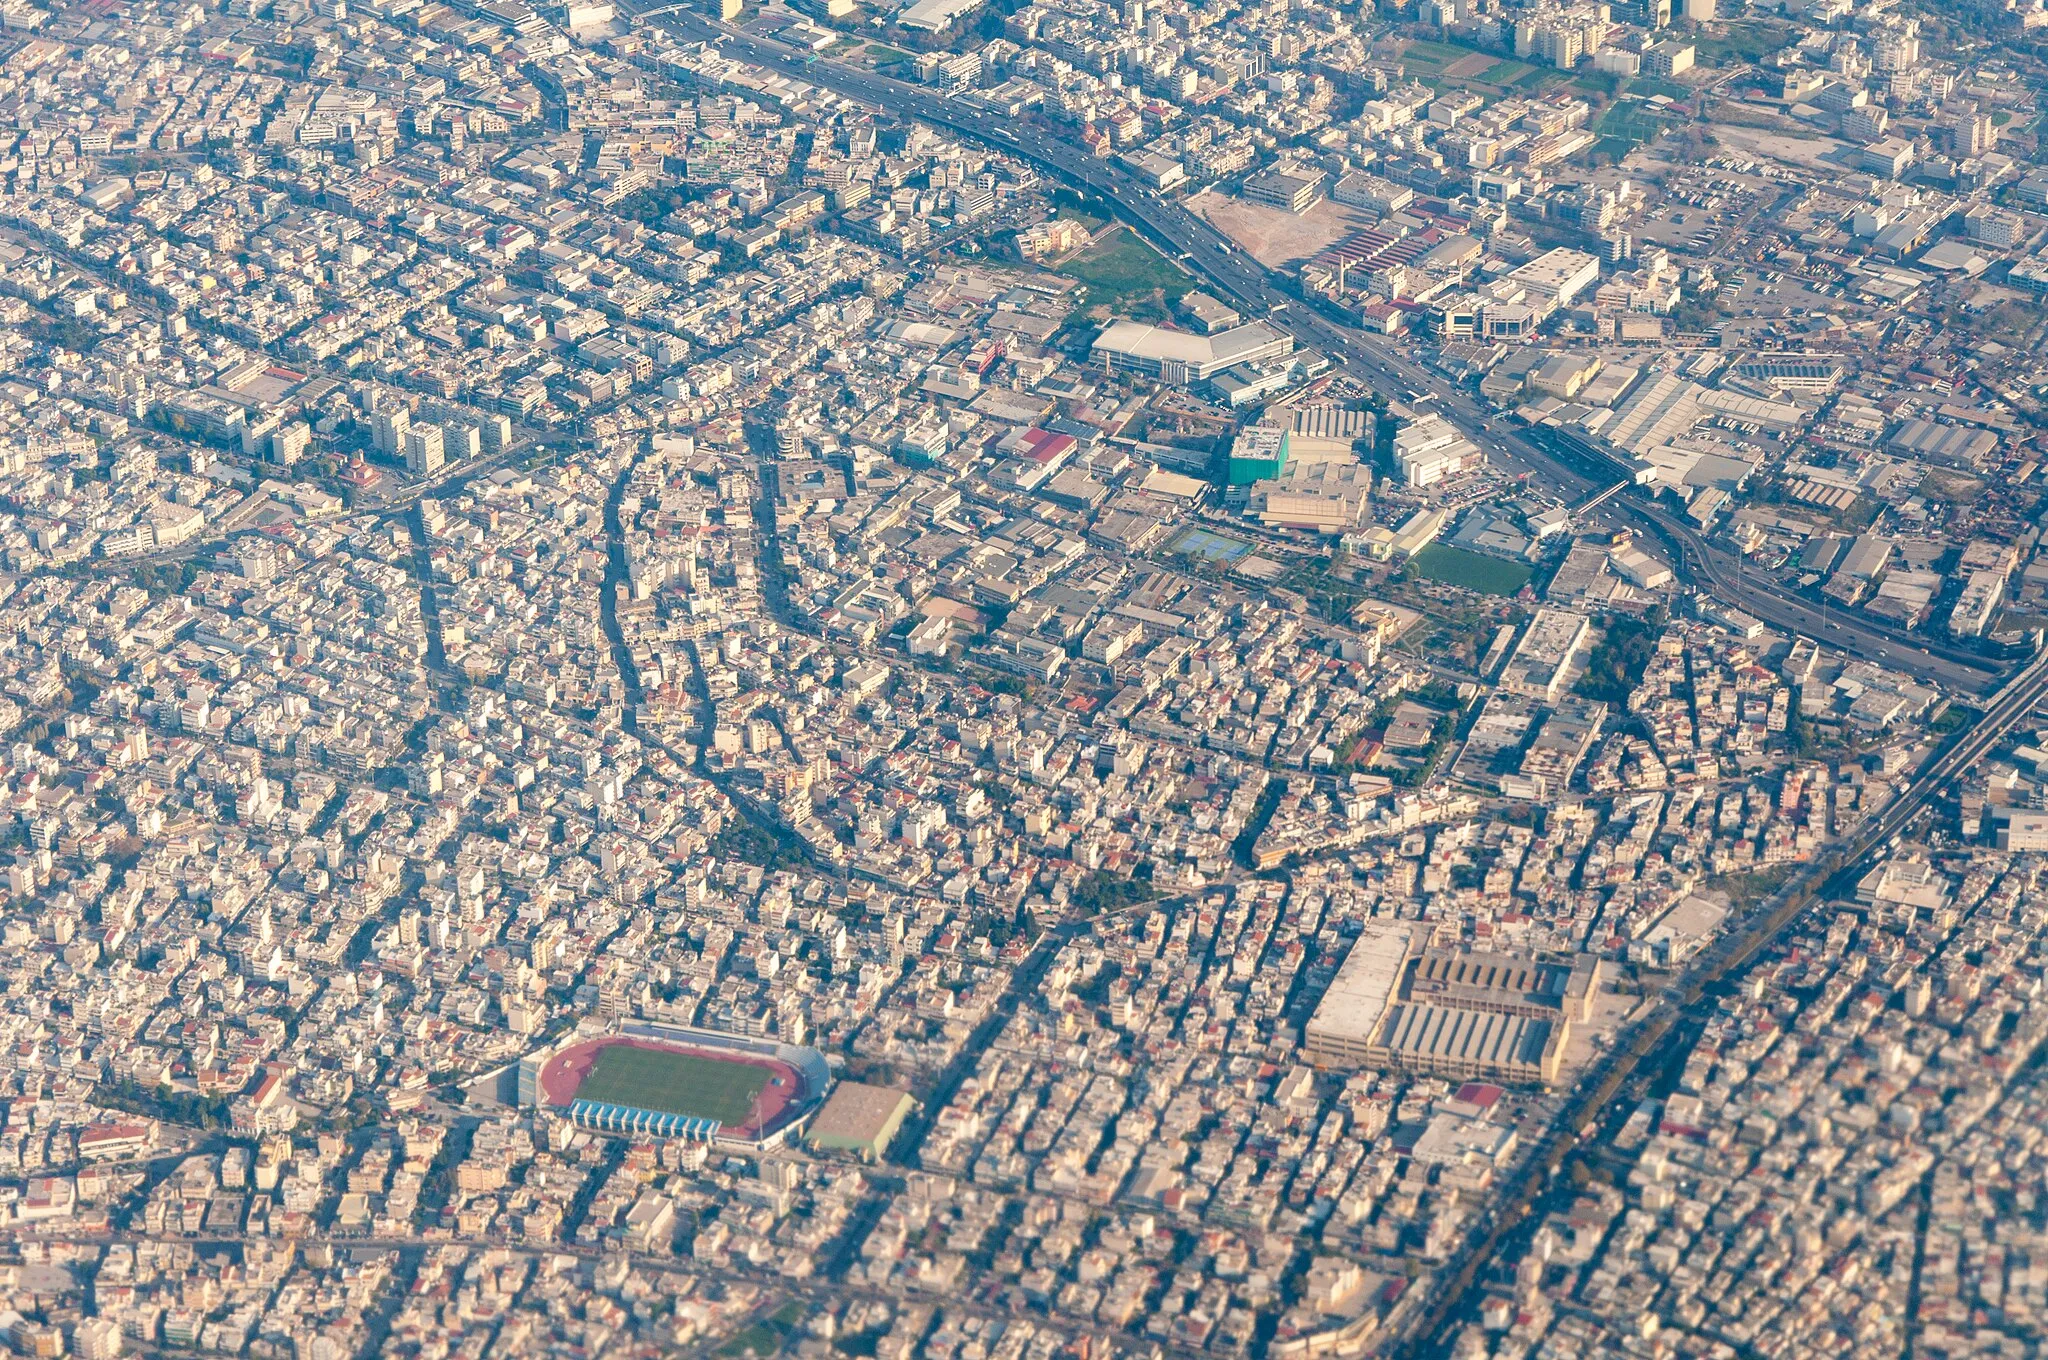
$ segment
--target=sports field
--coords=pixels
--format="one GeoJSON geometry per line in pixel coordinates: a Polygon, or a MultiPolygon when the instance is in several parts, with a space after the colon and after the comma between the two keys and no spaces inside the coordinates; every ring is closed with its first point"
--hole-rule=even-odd
{"type": "Polygon", "coordinates": [[[1410,564],[1421,576],[1447,584],[1485,593],[1507,596],[1515,595],[1531,578],[1533,573],[1527,566],[1486,556],[1443,544],[1430,544],[1415,555],[1410,564]]]}
{"type": "Polygon", "coordinates": [[[575,1089],[577,1098],[691,1117],[715,1119],[728,1126],[741,1127],[754,1114],[756,1100],[776,1074],[769,1067],[717,1059],[657,1048],[615,1044],[599,1049],[588,1074],[575,1089]]]}
{"type": "Polygon", "coordinates": [[[1666,128],[1664,121],[1643,106],[1618,104],[1610,105],[1593,128],[1601,140],[1613,144],[1605,149],[1624,155],[1637,146],[1654,141],[1666,128]]]}
{"type": "Polygon", "coordinates": [[[1229,538],[1198,527],[1186,529],[1169,547],[1169,552],[1200,556],[1213,562],[1226,563],[1237,560],[1251,551],[1251,544],[1229,538]]]}

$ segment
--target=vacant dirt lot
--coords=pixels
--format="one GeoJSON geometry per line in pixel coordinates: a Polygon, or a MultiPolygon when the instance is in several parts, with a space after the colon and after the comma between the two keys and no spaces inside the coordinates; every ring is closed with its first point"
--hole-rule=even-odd
{"type": "Polygon", "coordinates": [[[1845,144],[1832,138],[1791,136],[1748,127],[1720,124],[1713,128],[1714,138],[1726,145],[1785,164],[1815,169],[1838,169],[1833,158],[1841,153],[1845,144]]]}
{"type": "Polygon", "coordinates": [[[1260,262],[1271,268],[1299,264],[1370,223],[1370,215],[1326,199],[1299,216],[1278,208],[1210,192],[1189,200],[1188,206],[1260,262]]]}

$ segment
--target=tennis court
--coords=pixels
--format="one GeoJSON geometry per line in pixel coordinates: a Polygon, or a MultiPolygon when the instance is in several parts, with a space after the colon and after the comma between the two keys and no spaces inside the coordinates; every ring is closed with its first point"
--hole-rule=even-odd
{"type": "Polygon", "coordinates": [[[1196,555],[1218,563],[1234,562],[1251,551],[1251,544],[1222,536],[1202,528],[1191,528],[1182,533],[1170,546],[1169,551],[1181,554],[1196,555]]]}

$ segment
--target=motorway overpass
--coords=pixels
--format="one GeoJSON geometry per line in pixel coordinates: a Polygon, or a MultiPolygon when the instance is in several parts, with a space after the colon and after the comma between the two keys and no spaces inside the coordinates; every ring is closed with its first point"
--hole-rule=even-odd
{"type": "MultiPolygon", "coordinates": [[[[1562,455],[1538,438],[1481,408],[1475,396],[1377,337],[1337,322],[1309,303],[1282,290],[1265,267],[1238,249],[1206,221],[1111,160],[1099,158],[1039,120],[997,121],[933,91],[827,60],[673,5],[646,11],[687,39],[716,43],[726,54],[899,116],[920,119],[1032,161],[1064,182],[1106,200],[1118,215],[1215,290],[1294,335],[1298,343],[1322,352],[1351,376],[1383,393],[1428,392],[1495,462],[1511,472],[1527,472],[1567,503],[1599,493],[1619,474],[1632,479],[1634,471],[1584,440],[1562,455]]],[[[1826,646],[1969,695],[1995,688],[2001,668],[1987,659],[1889,629],[1866,617],[1824,610],[1775,584],[1737,574],[1731,556],[1707,545],[1685,522],[1654,507],[1644,489],[1632,488],[1601,507],[1602,516],[1668,545],[1679,577],[1775,627],[1812,636],[1826,646]]]]}

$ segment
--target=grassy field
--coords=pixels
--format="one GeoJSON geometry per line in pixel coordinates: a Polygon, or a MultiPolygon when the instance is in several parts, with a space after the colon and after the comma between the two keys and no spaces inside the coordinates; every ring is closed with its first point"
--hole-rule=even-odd
{"type": "Polygon", "coordinates": [[[717,1349],[720,1356],[740,1357],[749,1356],[765,1357],[777,1354],[804,1317],[805,1309],[800,1302],[792,1301],[783,1305],[765,1318],[735,1334],[717,1349]]]}
{"type": "Polygon", "coordinates": [[[1722,66],[1747,63],[1754,64],[1789,41],[1789,35],[1783,25],[1769,21],[1730,22],[1723,33],[1716,35],[1699,34],[1692,38],[1699,61],[1703,64],[1722,66]]]}
{"type": "Polygon", "coordinates": [[[1936,497],[1947,502],[1965,505],[1973,503],[1983,494],[1987,484],[1981,479],[1940,469],[1930,469],[1916,489],[1924,496],[1936,497]]]}
{"type": "Polygon", "coordinates": [[[1167,320],[1169,306],[1193,289],[1191,281],[1164,257],[1126,229],[1120,227],[1081,254],[1058,267],[1057,271],[1086,285],[1088,304],[1105,305],[1115,314],[1134,320],[1156,322],[1167,320]]]}
{"type": "Polygon", "coordinates": [[[1593,70],[1581,70],[1573,73],[1566,83],[1583,93],[1597,95],[1604,99],[1611,99],[1619,87],[1621,78],[1615,74],[1593,70]]]}
{"type": "Polygon", "coordinates": [[[1484,85],[1502,89],[1518,88],[1533,89],[1564,78],[1561,72],[1455,44],[1429,41],[1414,41],[1407,45],[1401,58],[1414,78],[1432,87],[1468,88],[1474,85],[1484,85]],[[1474,58],[1484,59],[1483,66],[1474,58]]]}
{"type": "Polygon", "coordinates": [[[1724,893],[1739,911],[1755,906],[1783,886],[1797,868],[1794,864],[1782,863],[1762,866],[1745,873],[1740,872],[1709,879],[1706,885],[1707,891],[1724,893]]]}
{"type": "Polygon", "coordinates": [[[767,1085],[772,1074],[765,1068],[675,1052],[618,1045],[602,1049],[577,1092],[577,1098],[699,1118],[709,1118],[734,1126],[744,1123],[752,1112],[754,1100],[767,1085]]]}
{"type": "Polygon", "coordinates": [[[1442,583],[1491,594],[1513,596],[1533,577],[1532,569],[1524,565],[1505,561],[1442,544],[1431,544],[1415,555],[1411,563],[1418,574],[1442,583]]]}
{"type": "Polygon", "coordinates": [[[1440,68],[1454,64],[1468,56],[1484,55],[1476,49],[1445,43],[1424,40],[1412,41],[1402,51],[1402,61],[1406,64],[1440,68]]]}
{"type": "Polygon", "coordinates": [[[1631,79],[1628,87],[1629,93],[1647,99],[1659,96],[1682,103],[1693,98],[1696,92],[1693,88],[1682,83],[1653,76],[1639,76],[1631,79]]]}
{"type": "Polygon", "coordinates": [[[1593,129],[1600,139],[1600,148],[1618,156],[1654,140],[1665,128],[1662,120],[1635,106],[1615,103],[1604,112],[1593,129]]]}

